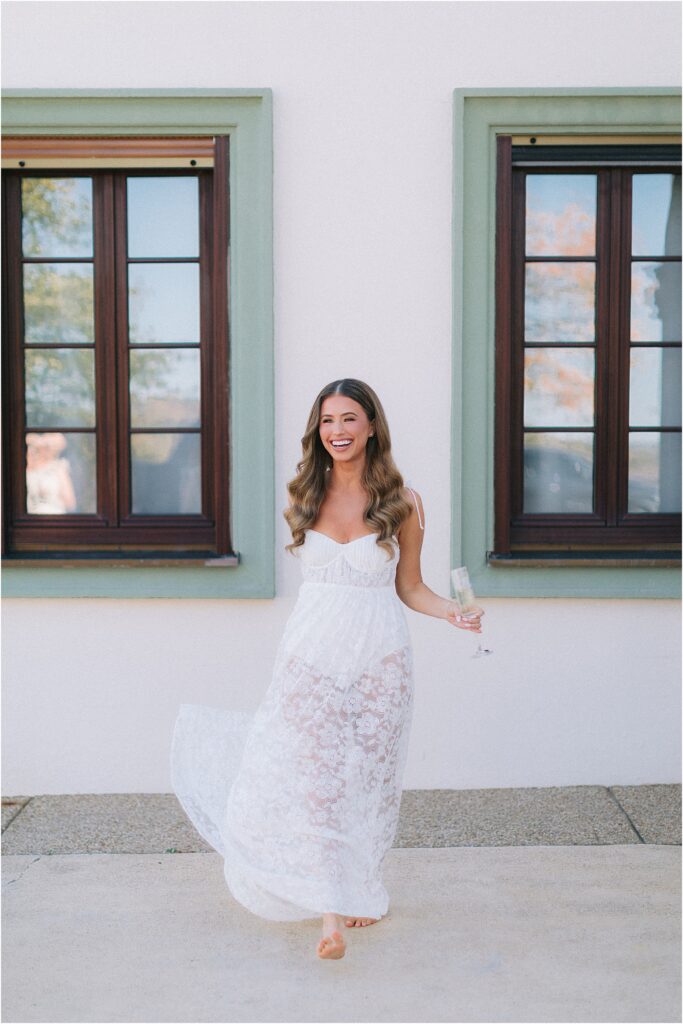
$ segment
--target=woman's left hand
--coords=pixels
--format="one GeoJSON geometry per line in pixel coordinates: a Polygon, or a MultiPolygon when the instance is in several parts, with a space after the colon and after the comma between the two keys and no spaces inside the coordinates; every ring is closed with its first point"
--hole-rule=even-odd
{"type": "Polygon", "coordinates": [[[477,633],[482,633],[480,619],[485,614],[484,610],[479,607],[474,607],[470,609],[465,613],[460,612],[458,605],[454,603],[448,605],[445,617],[450,623],[458,628],[477,633]]]}

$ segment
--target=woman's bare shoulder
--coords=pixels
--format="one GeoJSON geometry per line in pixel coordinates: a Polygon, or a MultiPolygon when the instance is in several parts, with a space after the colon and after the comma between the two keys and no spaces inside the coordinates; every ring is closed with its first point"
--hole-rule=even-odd
{"type": "Polygon", "coordinates": [[[424,523],[424,511],[422,498],[419,492],[412,487],[406,485],[403,489],[403,496],[411,505],[414,510],[417,505],[420,517],[424,523]]]}
{"type": "Polygon", "coordinates": [[[400,539],[406,525],[409,524],[409,529],[412,534],[413,527],[417,533],[421,534],[424,529],[424,509],[421,496],[415,489],[406,485],[402,490],[402,496],[409,504],[411,509],[410,514],[402,524],[397,535],[400,539]]]}

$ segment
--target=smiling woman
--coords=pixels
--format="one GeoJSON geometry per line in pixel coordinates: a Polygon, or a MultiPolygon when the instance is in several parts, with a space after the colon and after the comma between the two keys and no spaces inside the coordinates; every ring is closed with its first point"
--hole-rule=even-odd
{"type": "Polygon", "coordinates": [[[396,833],[413,703],[412,647],[402,604],[462,628],[480,631],[478,615],[468,622],[456,620],[457,606],[429,590],[422,582],[419,563],[425,514],[418,495],[406,488],[393,460],[387,421],[377,395],[362,381],[346,378],[326,385],[315,400],[302,441],[303,457],[289,486],[290,504],[285,513],[294,538],[288,549],[301,560],[303,583],[278,649],[272,681],[254,718],[184,705],[175,727],[172,761],[174,791],[197,828],[225,857],[225,878],[235,898],[255,913],[274,920],[299,920],[322,914],[323,934],[316,951],[320,958],[337,959],[344,955],[343,925],[358,927],[375,923],[388,912],[389,897],[382,880],[382,864],[396,833]]]}
{"type": "Polygon", "coordinates": [[[393,459],[388,423],[379,398],[367,385],[354,379],[345,379],[330,383],[319,394],[310,413],[302,443],[302,460],[297,467],[297,475],[289,484],[290,505],[284,514],[294,538],[286,549],[292,551],[304,543],[306,530],[315,527],[345,542],[359,533],[358,523],[378,534],[377,544],[391,555],[391,538],[411,512],[411,505],[405,496],[403,479],[393,459]]]}
{"type": "Polygon", "coordinates": [[[345,396],[336,396],[332,395],[325,399],[322,406],[320,420],[320,437],[324,445],[336,451],[345,451],[357,442],[364,446],[368,439],[374,436],[374,431],[370,426],[370,422],[364,409],[359,403],[345,396]]]}

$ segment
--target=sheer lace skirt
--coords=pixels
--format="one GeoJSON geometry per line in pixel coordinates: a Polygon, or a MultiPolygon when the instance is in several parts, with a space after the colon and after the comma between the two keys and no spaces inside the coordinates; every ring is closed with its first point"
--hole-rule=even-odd
{"type": "Polygon", "coordinates": [[[305,586],[278,649],[272,680],[257,712],[250,714],[183,705],[175,727],[172,754],[173,789],[201,834],[224,856],[225,880],[236,899],[251,911],[271,920],[299,920],[329,912],[347,915],[381,917],[388,910],[388,895],[382,881],[382,863],[396,833],[413,702],[412,653],[400,602],[389,590],[363,598],[326,586],[324,596],[305,586]]]}

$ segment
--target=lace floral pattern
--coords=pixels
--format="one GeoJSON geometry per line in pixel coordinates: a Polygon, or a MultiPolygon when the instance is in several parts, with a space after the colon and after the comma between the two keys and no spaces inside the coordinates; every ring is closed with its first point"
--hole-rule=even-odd
{"type": "Polygon", "coordinates": [[[236,899],[253,912],[271,920],[299,920],[327,912],[380,918],[388,909],[388,894],[382,882],[381,868],[396,831],[413,702],[412,652],[403,609],[393,587],[398,551],[387,566],[387,553],[368,537],[344,546],[311,530],[301,551],[304,579],[276,655],[272,680],[254,716],[183,705],[175,726],[172,756],[173,786],[187,813],[203,836],[224,856],[225,880],[236,899]]]}

